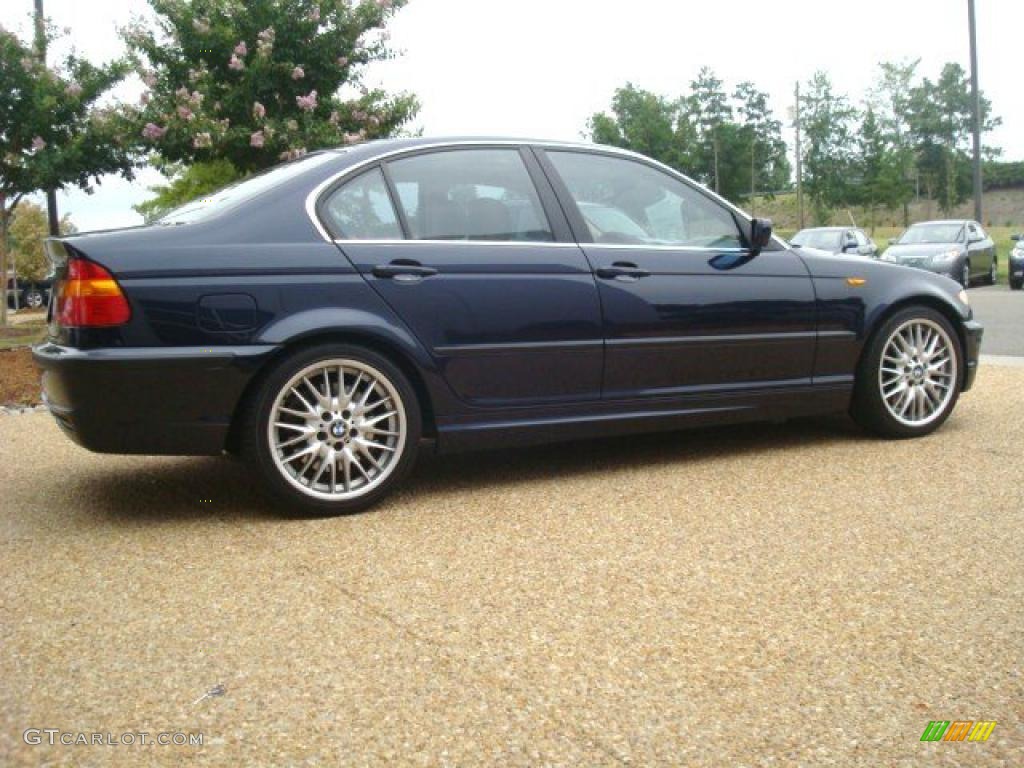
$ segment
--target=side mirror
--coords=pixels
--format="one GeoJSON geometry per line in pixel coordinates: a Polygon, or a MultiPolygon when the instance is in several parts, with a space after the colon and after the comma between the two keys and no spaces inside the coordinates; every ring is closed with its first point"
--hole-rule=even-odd
{"type": "Polygon", "coordinates": [[[771,239],[773,230],[772,220],[768,219],[754,218],[751,222],[749,239],[751,254],[756,255],[760,253],[769,243],[771,239]]]}

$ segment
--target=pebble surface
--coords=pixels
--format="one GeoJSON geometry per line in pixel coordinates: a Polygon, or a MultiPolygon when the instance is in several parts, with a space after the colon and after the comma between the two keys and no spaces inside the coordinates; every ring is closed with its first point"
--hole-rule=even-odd
{"type": "Polygon", "coordinates": [[[543,766],[691,765],[984,766],[1024,765],[1024,482],[1024,370],[987,365],[941,431],[922,440],[889,442],[869,438],[841,418],[625,438],[485,454],[423,458],[405,488],[370,513],[338,519],[292,519],[265,497],[240,463],[222,458],[148,458],[93,455],[67,441],[45,412],[0,419],[0,765],[278,765],[543,766]],[[108,733],[203,732],[203,747],[26,745],[25,728],[108,733]],[[924,743],[919,740],[929,720],[998,720],[987,743],[924,743]],[[196,700],[220,684],[224,694],[196,700]]]}

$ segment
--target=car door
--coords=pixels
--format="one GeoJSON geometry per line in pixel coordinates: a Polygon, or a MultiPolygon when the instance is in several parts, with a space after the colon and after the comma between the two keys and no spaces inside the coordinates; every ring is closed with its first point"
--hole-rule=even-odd
{"type": "Polygon", "coordinates": [[[734,390],[767,390],[810,382],[815,351],[815,295],[807,269],[798,255],[774,241],[769,249],[752,258],[733,211],[706,193],[655,165],[636,159],[591,150],[537,149],[597,278],[603,310],[606,350],[603,396],[608,399],[666,396],[734,390]]]}
{"type": "Polygon", "coordinates": [[[324,217],[330,222],[338,244],[375,291],[392,307],[434,357],[453,392],[469,404],[489,407],[599,400],[602,369],[602,327],[597,286],[586,259],[574,242],[551,190],[532,155],[516,147],[494,146],[421,151],[382,162],[336,189],[320,206],[324,217]]]}
{"type": "Polygon", "coordinates": [[[966,229],[968,255],[971,266],[971,272],[973,276],[982,276],[988,274],[993,260],[995,258],[994,245],[977,222],[968,222],[966,229]]]}

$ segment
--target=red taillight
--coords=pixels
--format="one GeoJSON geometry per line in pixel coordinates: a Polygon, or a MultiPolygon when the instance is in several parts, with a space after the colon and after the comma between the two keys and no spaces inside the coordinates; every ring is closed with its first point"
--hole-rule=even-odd
{"type": "Polygon", "coordinates": [[[100,265],[83,259],[69,259],[67,277],[61,284],[57,301],[56,314],[58,323],[65,327],[93,327],[114,326],[127,323],[131,316],[130,307],[120,287],[110,273],[100,265]]]}

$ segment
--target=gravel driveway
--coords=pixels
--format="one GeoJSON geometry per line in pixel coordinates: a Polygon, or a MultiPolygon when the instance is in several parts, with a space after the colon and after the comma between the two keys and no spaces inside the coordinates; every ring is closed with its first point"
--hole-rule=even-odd
{"type": "Polygon", "coordinates": [[[868,439],[842,419],[675,434],[423,461],[406,489],[373,513],[332,520],[283,520],[238,464],[227,460],[108,457],[89,454],[64,440],[46,414],[0,416],[0,648],[0,765],[85,764],[356,765],[1021,765],[1024,761],[1024,612],[1023,369],[987,366],[943,431],[911,443],[868,439]],[[108,733],[202,732],[204,746],[26,746],[25,728],[108,733]],[[998,720],[988,743],[920,743],[929,720],[998,720]],[[226,693],[194,703],[218,683],[226,693]]]}

